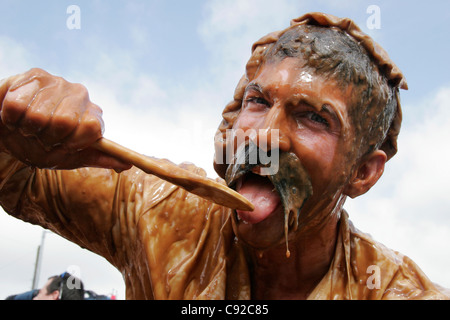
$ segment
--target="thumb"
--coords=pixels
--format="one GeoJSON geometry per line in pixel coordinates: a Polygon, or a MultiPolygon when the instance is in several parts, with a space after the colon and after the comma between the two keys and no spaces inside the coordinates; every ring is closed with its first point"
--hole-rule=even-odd
{"type": "Polygon", "coordinates": [[[17,75],[13,76],[0,80],[0,105],[1,105],[3,101],[6,94],[11,86],[19,79],[21,75],[17,75]]]}

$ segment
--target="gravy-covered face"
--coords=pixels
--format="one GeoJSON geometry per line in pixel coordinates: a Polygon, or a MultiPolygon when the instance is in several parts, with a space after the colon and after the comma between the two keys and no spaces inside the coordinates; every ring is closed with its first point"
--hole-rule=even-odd
{"type": "MultiPolygon", "coordinates": [[[[251,129],[260,132],[268,132],[278,130],[280,154],[291,153],[296,156],[309,177],[312,185],[312,196],[304,202],[299,218],[298,225],[291,220],[289,224],[289,240],[293,239],[299,234],[307,234],[316,230],[332,219],[337,221],[339,213],[337,208],[350,174],[355,153],[352,147],[354,141],[347,109],[350,102],[350,89],[344,91],[334,80],[315,74],[305,67],[301,59],[289,57],[277,62],[267,62],[262,65],[255,77],[246,87],[241,111],[233,127],[245,131],[251,129]]],[[[237,211],[234,220],[235,231],[240,240],[256,248],[266,248],[284,242],[285,232],[285,209],[278,190],[271,179],[258,175],[257,169],[246,174],[236,182],[236,190],[252,201],[256,209],[252,212],[237,211]]],[[[260,134],[259,139],[268,139],[260,134]]],[[[282,172],[283,162],[279,164],[282,172]]],[[[296,193],[290,193],[294,198],[296,193]]]]}

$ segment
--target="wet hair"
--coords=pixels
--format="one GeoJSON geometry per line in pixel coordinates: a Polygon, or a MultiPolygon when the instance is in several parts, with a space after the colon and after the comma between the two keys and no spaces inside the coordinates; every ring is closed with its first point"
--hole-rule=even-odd
{"type": "Polygon", "coordinates": [[[268,51],[265,58],[268,63],[278,61],[287,57],[298,57],[305,61],[305,67],[319,75],[323,75],[335,80],[344,91],[351,84],[352,98],[349,105],[350,118],[354,125],[356,142],[360,144],[359,157],[378,149],[384,141],[396,111],[398,103],[396,92],[397,88],[391,85],[363,47],[353,38],[341,29],[311,25],[300,25],[287,30],[268,51]]]}

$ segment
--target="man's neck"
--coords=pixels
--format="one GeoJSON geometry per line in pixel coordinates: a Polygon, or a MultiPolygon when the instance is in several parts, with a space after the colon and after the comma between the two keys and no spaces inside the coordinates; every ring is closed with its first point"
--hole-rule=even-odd
{"type": "Polygon", "coordinates": [[[251,279],[252,283],[252,299],[306,299],[328,271],[334,255],[338,229],[338,221],[335,221],[340,217],[336,217],[322,228],[314,233],[307,233],[310,235],[300,236],[294,241],[289,242],[290,258],[286,256],[286,245],[282,244],[263,251],[259,250],[249,249],[251,279]]]}

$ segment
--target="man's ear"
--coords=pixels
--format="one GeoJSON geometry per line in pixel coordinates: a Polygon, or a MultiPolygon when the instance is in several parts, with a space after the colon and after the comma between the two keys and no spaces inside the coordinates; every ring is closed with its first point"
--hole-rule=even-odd
{"type": "Polygon", "coordinates": [[[360,165],[354,173],[352,178],[344,190],[344,194],[345,194],[351,198],[355,198],[365,193],[376,183],[383,173],[385,164],[387,160],[387,156],[385,152],[381,150],[376,150],[369,155],[365,157],[360,165]]]}
{"type": "Polygon", "coordinates": [[[59,298],[59,290],[54,290],[56,291],[53,291],[50,295],[53,301],[54,300],[58,300],[59,298]]]}

